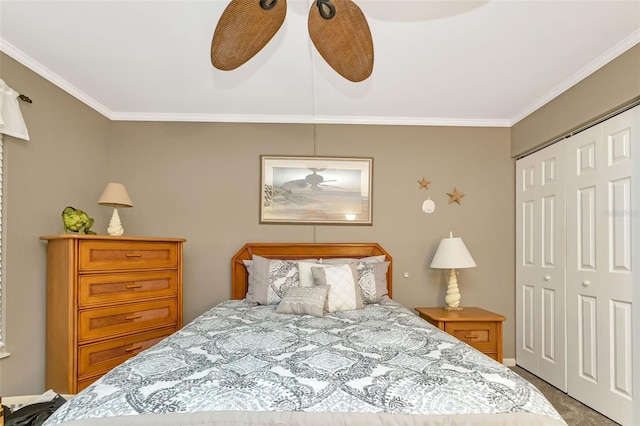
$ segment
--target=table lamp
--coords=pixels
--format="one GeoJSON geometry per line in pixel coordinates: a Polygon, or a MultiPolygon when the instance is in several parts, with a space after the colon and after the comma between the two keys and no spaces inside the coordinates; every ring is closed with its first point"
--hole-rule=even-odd
{"type": "Polygon", "coordinates": [[[98,202],[99,205],[113,207],[113,212],[107,231],[109,235],[116,236],[121,236],[124,232],[117,209],[119,208],[134,207],[131,200],[124,185],[120,183],[108,183],[104,190],[104,191],[98,202]]]}
{"type": "Polygon", "coordinates": [[[450,236],[441,240],[431,264],[431,268],[442,269],[451,269],[445,300],[448,305],[443,308],[446,310],[460,310],[464,309],[460,305],[460,295],[456,275],[456,269],[475,267],[476,264],[468,251],[461,238],[454,238],[451,231],[450,236]]]}

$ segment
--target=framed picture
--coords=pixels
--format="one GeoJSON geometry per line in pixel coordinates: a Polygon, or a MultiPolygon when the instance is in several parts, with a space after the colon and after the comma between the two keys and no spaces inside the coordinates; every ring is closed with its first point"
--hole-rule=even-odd
{"type": "Polygon", "coordinates": [[[261,156],[261,182],[260,223],[372,225],[372,158],[312,157],[286,156],[261,156]]]}

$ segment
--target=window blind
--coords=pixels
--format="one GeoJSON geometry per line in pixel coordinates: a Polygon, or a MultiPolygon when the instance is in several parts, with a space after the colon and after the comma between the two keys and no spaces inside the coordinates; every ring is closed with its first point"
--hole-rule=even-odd
{"type": "Polygon", "coordinates": [[[4,347],[5,331],[5,312],[4,305],[5,301],[3,295],[4,295],[3,274],[3,269],[2,248],[3,247],[2,240],[3,230],[2,226],[3,210],[3,166],[4,162],[3,153],[3,145],[2,136],[0,133],[0,355],[7,349],[4,347]]]}

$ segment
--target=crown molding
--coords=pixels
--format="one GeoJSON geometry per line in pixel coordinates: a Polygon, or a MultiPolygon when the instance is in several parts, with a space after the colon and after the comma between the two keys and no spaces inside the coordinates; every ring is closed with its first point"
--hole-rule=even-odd
{"type": "Polygon", "coordinates": [[[290,124],[348,124],[371,125],[395,125],[420,126],[467,127],[510,127],[510,120],[482,119],[434,118],[390,117],[335,116],[319,116],[302,115],[298,116],[278,115],[236,115],[164,113],[115,113],[109,118],[115,121],[148,121],[165,122],[169,121],[184,122],[259,123],[290,124]]]}
{"type": "Polygon", "coordinates": [[[0,37],[0,50],[34,72],[68,93],[106,117],[109,118],[113,113],[103,105],[76,87],[70,84],[64,79],[15,47],[13,45],[0,37]]]}

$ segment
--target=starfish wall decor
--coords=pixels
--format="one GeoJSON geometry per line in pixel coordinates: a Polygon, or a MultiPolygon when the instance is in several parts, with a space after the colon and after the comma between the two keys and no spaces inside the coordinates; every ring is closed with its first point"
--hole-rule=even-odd
{"type": "Polygon", "coordinates": [[[422,180],[418,180],[417,182],[419,183],[420,187],[419,189],[421,189],[423,188],[427,190],[429,189],[428,186],[431,182],[432,181],[426,180],[423,176],[422,180]]]}
{"type": "Polygon", "coordinates": [[[454,202],[458,204],[459,206],[461,203],[461,198],[465,196],[465,194],[458,191],[457,187],[454,187],[454,188],[453,192],[447,192],[447,194],[450,198],[448,204],[450,204],[454,202]]]}

